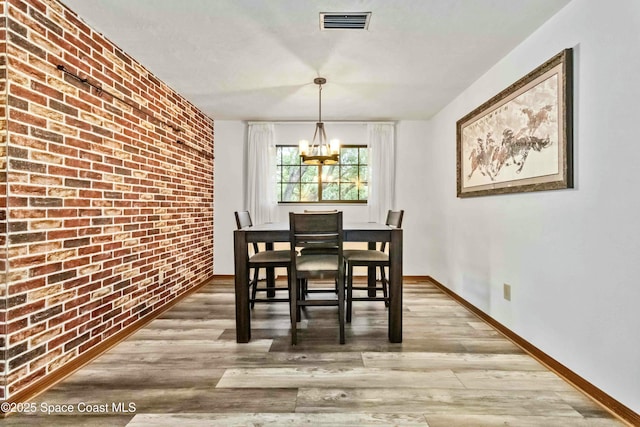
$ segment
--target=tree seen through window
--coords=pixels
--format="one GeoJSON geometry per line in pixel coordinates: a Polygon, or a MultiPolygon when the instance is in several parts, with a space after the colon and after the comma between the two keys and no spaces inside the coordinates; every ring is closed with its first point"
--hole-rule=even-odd
{"type": "Polygon", "coordinates": [[[339,164],[320,166],[302,164],[300,158],[297,146],[277,146],[277,199],[279,203],[347,202],[354,203],[366,203],[368,194],[368,165],[368,151],[366,146],[343,146],[340,150],[339,164]]]}

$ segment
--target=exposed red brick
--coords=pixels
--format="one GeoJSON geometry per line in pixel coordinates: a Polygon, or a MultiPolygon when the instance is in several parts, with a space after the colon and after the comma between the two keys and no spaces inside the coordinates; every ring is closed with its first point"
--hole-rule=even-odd
{"type": "Polygon", "coordinates": [[[9,294],[14,295],[16,294],[46,286],[46,282],[44,278],[39,278],[31,280],[10,285],[9,290],[9,294]]]}
{"type": "Polygon", "coordinates": [[[50,240],[64,239],[77,237],[78,235],[78,231],[74,229],[61,229],[57,230],[53,230],[48,232],[47,237],[50,240]]]}
{"type": "MultiPolygon", "coordinates": [[[[82,227],[86,227],[90,225],[91,223],[89,219],[81,218],[73,218],[75,219],[70,219],[64,220],[64,224],[63,222],[65,228],[82,227]]],[[[83,197],[82,195],[79,197],[83,197]]]]}
{"type": "Polygon", "coordinates": [[[98,33],[93,31],[69,10],[53,0],[10,0],[5,38],[8,57],[9,83],[0,82],[0,90],[8,95],[5,108],[0,105],[0,117],[8,117],[4,127],[10,131],[10,145],[6,154],[11,173],[2,175],[10,183],[0,189],[0,205],[10,203],[5,216],[11,220],[0,237],[0,243],[7,248],[7,260],[0,259],[0,268],[8,269],[7,312],[0,312],[2,332],[12,338],[9,363],[2,366],[8,387],[0,383],[0,399],[20,390],[36,379],[66,363],[208,277],[212,273],[213,205],[213,161],[184,145],[176,145],[174,135],[162,122],[166,120],[186,130],[180,136],[185,143],[204,152],[213,152],[212,121],[98,33]],[[122,96],[142,110],[134,108],[106,94],[99,95],[94,89],[55,68],[57,64],[122,96]],[[170,266],[162,287],[151,280],[160,265],[170,266]]]}
{"type": "Polygon", "coordinates": [[[69,310],[71,311],[66,311],[59,315],[50,319],[48,322],[48,327],[52,327],[65,323],[65,322],[75,318],[79,315],[77,310],[69,310]]]}
{"type": "Polygon", "coordinates": [[[42,94],[31,90],[31,88],[14,85],[10,85],[10,92],[14,95],[21,98],[34,103],[42,105],[46,105],[48,99],[42,94]]]}
{"type": "Polygon", "coordinates": [[[9,268],[22,268],[40,264],[44,263],[46,259],[44,255],[39,255],[35,256],[14,259],[9,261],[9,268]]]}
{"type": "Polygon", "coordinates": [[[45,303],[44,299],[39,301],[36,301],[32,303],[21,306],[8,310],[7,320],[12,320],[27,316],[30,314],[35,312],[45,307],[45,303]]]}
{"type": "Polygon", "coordinates": [[[60,346],[76,337],[78,333],[78,331],[71,330],[63,334],[58,336],[51,340],[47,343],[47,348],[50,350],[55,349],[55,348],[60,346]]]}
{"type": "Polygon", "coordinates": [[[90,263],[90,258],[88,257],[82,257],[84,258],[79,258],[68,261],[63,263],[63,269],[72,269],[81,266],[86,265],[90,263]]]}
{"type": "Polygon", "coordinates": [[[61,263],[52,263],[50,264],[46,264],[35,267],[29,268],[29,276],[34,277],[44,275],[59,271],[63,268],[61,263]]]}
{"type": "Polygon", "coordinates": [[[70,177],[77,177],[78,175],[78,171],[74,169],[70,168],[62,167],[51,165],[49,166],[48,167],[48,173],[51,175],[58,175],[70,177]]]}

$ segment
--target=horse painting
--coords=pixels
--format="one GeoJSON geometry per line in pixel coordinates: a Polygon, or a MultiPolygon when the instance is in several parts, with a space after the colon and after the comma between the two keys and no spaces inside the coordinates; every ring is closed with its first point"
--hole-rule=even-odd
{"type": "Polygon", "coordinates": [[[502,132],[502,138],[499,144],[493,137],[492,132],[488,132],[485,139],[481,138],[476,138],[476,144],[469,156],[470,164],[470,171],[467,176],[468,181],[476,171],[494,181],[504,167],[515,166],[517,175],[521,172],[531,150],[539,152],[553,144],[548,134],[545,138],[540,138],[534,135],[537,129],[545,122],[549,121],[549,112],[554,108],[550,105],[546,105],[535,112],[529,108],[522,108],[520,112],[528,117],[527,124],[515,134],[511,128],[505,128],[502,132]]]}

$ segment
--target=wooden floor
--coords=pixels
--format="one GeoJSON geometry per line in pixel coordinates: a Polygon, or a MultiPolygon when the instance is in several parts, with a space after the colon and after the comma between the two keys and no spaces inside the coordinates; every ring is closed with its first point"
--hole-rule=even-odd
{"type": "Polygon", "coordinates": [[[404,342],[392,345],[387,339],[387,313],[382,303],[354,302],[354,321],[347,329],[347,345],[339,346],[336,307],[310,307],[302,323],[297,347],[290,347],[288,307],[287,303],[258,304],[252,314],[252,341],[246,345],[235,343],[234,296],[231,280],[217,280],[190,296],[131,337],[34,400],[38,408],[35,414],[14,415],[0,422],[4,425],[91,426],[172,426],[317,425],[346,426],[399,425],[442,426],[617,426],[622,424],[428,282],[404,282],[404,342]],[[41,409],[61,404],[73,404],[73,414],[46,414],[41,409]],[[135,413],[114,413],[112,404],[135,405],[135,413]],[[82,403],[92,405],[96,413],[80,413],[82,403]]]}

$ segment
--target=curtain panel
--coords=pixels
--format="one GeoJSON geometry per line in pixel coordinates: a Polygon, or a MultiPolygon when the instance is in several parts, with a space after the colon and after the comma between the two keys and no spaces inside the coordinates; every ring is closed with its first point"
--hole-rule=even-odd
{"type": "Polygon", "coordinates": [[[276,163],[275,128],[273,123],[248,124],[247,159],[246,204],[246,209],[250,212],[254,224],[272,222],[275,218],[277,203],[275,174],[276,163]]]}
{"type": "Polygon", "coordinates": [[[369,170],[369,188],[368,201],[369,221],[381,223],[385,222],[388,210],[394,208],[395,198],[395,124],[383,124],[369,123],[368,128],[369,170]]]}

